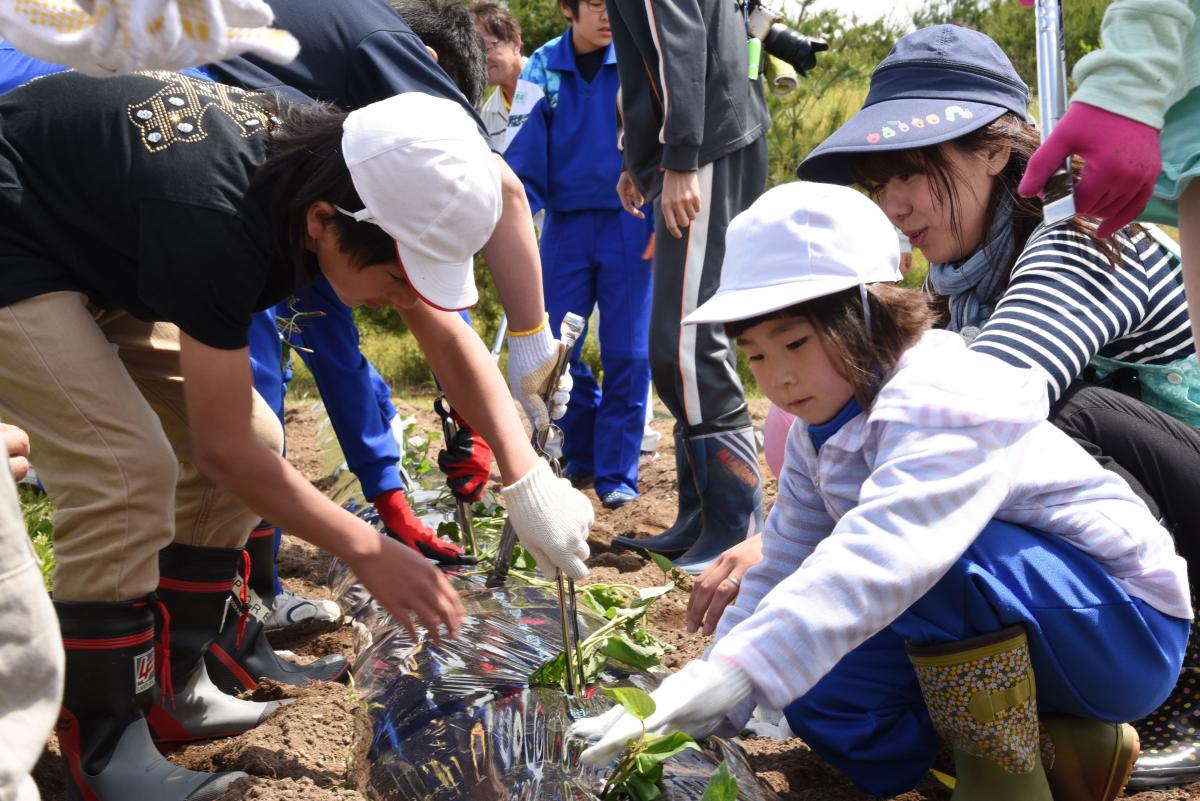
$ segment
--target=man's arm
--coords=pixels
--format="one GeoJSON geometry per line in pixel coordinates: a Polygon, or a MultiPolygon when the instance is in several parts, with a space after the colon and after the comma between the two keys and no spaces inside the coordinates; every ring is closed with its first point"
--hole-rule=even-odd
{"type": "Polygon", "coordinates": [[[645,0],[659,62],[659,77],[662,85],[663,123],[659,138],[663,144],[661,168],[683,172],[698,170],[704,128],[706,67],[708,54],[708,35],[700,0],[645,0]]]}
{"type": "Polygon", "coordinates": [[[540,257],[534,231],[531,210],[522,182],[497,152],[492,155],[500,163],[503,204],[502,214],[491,237],[483,249],[486,262],[511,328],[518,331],[535,329],[541,323],[545,314],[540,257]]]}

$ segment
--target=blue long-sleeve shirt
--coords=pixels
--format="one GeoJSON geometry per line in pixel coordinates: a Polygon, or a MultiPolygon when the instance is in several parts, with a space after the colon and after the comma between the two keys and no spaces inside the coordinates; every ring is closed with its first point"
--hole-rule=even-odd
{"type": "Polygon", "coordinates": [[[602,65],[590,82],[583,79],[577,67],[572,38],[572,29],[568,29],[563,35],[546,43],[528,59],[520,78],[540,86],[544,94],[531,111],[505,151],[505,159],[523,182],[533,211],[561,212],[621,208],[615,188],[621,170],[622,158],[617,146],[616,98],[619,82],[615,51],[610,43],[602,65]]]}

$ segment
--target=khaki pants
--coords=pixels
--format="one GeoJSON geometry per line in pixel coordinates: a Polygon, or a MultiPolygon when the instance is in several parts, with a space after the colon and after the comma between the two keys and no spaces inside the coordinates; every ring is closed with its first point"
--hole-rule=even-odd
{"type": "Polygon", "coordinates": [[[0,633],[0,738],[0,801],[35,801],[40,795],[29,774],[41,753],[57,717],[62,695],[64,658],[56,614],[42,583],[42,578],[26,531],[3,447],[0,443],[0,633]]]}
{"type": "MultiPolygon", "coordinates": [[[[86,297],[76,292],[52,292],[0,309],[0,416],[29,432],[32,460],[55,506],[55,598],[73,601],[123,601],[145,596],[158,586],[157,552],[173,541],[196,546],[241,547],[259,518],[232,494],[211,484],[194,466],[180,370],[178,328],[171,324],[142,322],[119,310],[102,312],[88,305],[86,297]]],[[[265,402],[254,393],[254,428],[263,444],[280,451],[283,431],[265,402]]]]}

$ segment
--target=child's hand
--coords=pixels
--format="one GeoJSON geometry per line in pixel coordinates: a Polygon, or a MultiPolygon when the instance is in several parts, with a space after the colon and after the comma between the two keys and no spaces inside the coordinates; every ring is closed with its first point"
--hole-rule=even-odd
{"type": "Polygon", "coordinates": [[[726,607],[736,599],[740,589],[741,579],[750,568],[762,560],[762,535],[756,535],[722,553],[696,580],[693,586],[687,610],[687,631],[693,634],[703,626],[703,634],[707,636],[713,634],[726,607]]]}
{"type": "Polygon", "coordinates": [[[1072,154],[1080,156],[1086,163],[1074,192],[1077,214],[1102,220],[1096,236],[1103,238],[1110,236],[1135,219],[1149,201],[1161,168],[1159,130],[1142,123],[1085,103],[1073,102],[1051,134],[1032,156],[1019,187],[1021,196],[1031,197],[1041,193],[1048,178],[1072,154]]]}
{"type": "Polygon", "coordinates": [[[20,481],[25,478],[28,473],[30,465],[28,459],[30,452],[30,444],[28,436],[24,430],[16,426],[0,423],[0,437],[14,481],[20,481]]]}
{"type": "Polygon", "coordinates": [[[380,536],[378,553],[347,564],[366,588],[383,607],[389,611],[415,641],[416,633],[410,613],[415,616],[426,629],[430,640],[437,644],[441,643],[443,626],[449,637],[455,636],[465,613],[457,594],[441,572],[415,551],[390,538],[380,536]]]}
{"type": "Polygon", "coordinates": [[[701,211],[702,201],[697,171],[678,171],[668,169],[664,171],[663,186],[660,203],[665,223],[670,234],[677,239],[682,239],[682,229],[687,228],[701,211]]]}
{"type": "Polygon", "coordinates": [[[616,190],[623,208],[627,212],[639,219],[644,219],[644,213],[640,210],[644,203],[644,197],[637,189],[628,171],[622,169],[616,186],[616,190]]]}
{"type": "MultiPolygon", "coordinates": [[[[695,737],[707,736],[720,726],[726,715],[751,696],[753,687],[749,678],[742,669],[731,663],[698,659],[690,662],[678,672],[667,677],[651,697],[655,703],[655,711],[644,723],[646,734],[662,734],[678,730],[695,737]]],[[[622,710],[621,715],[610,712],[596,718],[585,718],[573,724],[567,736],[599,741],[581,754],[581,761],[592,766],[605,765],[624,749],[628,740],[637,738],[643,729],[643,723],[622,710]]]]}

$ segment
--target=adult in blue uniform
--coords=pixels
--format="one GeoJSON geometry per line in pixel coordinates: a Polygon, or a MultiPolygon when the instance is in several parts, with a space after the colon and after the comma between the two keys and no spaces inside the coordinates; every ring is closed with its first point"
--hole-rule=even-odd
{"type": "Polygon", "coordinates": [[[543,93],[505,151],[505,158],[525,184],[532,210],[547,209],[541,245],[546,301],[553,327],[570,311],[589,319],[593,308],[599,306],[603,392],[581,357],[584,337],[579,340],[571,357],[572,401],[562,422],[566,471],[573,479],[594,476],[595,491],[607,508],[617,508],[637,498],[638,466],[650,377],[647,343],[650,306],[650,261],[643,256],[653,232],[653,222],[624,213],[613,190],[623,166],[617,143],[616,99],[620,81],[605,8],[600,0],[564,0],[559,7],[572,24],[563,35],[546,43],[528,59],[520,79],[540,86],[543,93]]]}

